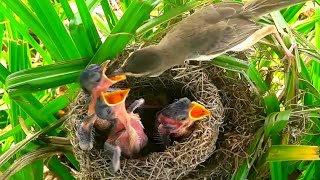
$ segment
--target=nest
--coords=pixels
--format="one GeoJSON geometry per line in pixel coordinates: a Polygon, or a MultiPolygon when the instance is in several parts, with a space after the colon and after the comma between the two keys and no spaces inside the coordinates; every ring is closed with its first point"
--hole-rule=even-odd
{"type": "MultiPolygon", "coordinates": [[[[81,91],[73,105],[67,122],[67,126],[70,131],[71,141],[74,147],[74,152],[80,164],[81,169],[78,175],[79,179],[178,179],[183,177],[196,170],[197,166],[204,162],[213,154],[216,147],[216,142],[218,138],[219,130],[223,117],[223,106],[221,102],[218,90],[203,69],[197,66],[187,66],[179,68],[173,69],[166,72],[158,78],[150,78],[128,79],[126,84],[119,84],[120,87],[131,87],[129,100],[136,99],[141,97],[146,99],[146,103],[149,101],[156,101],[163,93],[171,101],[163,104],[172,103],[172,99],[177,99],[186,96],[204,105],[207,109],[211,111],[212,115],[196,123],[193,133],[188,137],[179,142],[175,141],[174,144],[163,151],[157,152],[149,152],[145,155],[135,159],[129,159],[121,158],[120,170],[113,176],[109,171],[110,161],[106,156],[101,148],[95,142],[93,150],[88,151],[84,151],[79,148],[78,140],[75,134],[76,126],[87,114],[87,101],[88,97],[81,91]],[[154,98],[149,98],[153,96],[157,96],[154,98]]],[[[142,121],[146,129],[145,121],[142,121]]]]}

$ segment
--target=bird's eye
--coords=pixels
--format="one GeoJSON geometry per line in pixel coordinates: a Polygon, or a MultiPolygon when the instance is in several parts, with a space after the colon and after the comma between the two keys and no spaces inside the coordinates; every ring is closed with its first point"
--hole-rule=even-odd
{"type": "Polygon", "coordinates": [[[114,117],[113,111],[110,109],[112,108],[106,107],[104,108],[103,108],[101,116],[104,120],[105,119],[109,120],[114,118],[113,115],[114,117]]]}
{"type": "Polygon", "coordinates": [[[177,116],[177,120],[180,121],[186,120],[186,116],[177,116]]]}
{"type": "Polygon", "coordinates": [[[95,73],[93,74],[91,79],[93,80],[91,81],[98,82],[101,80],[101,75],[99,73],[95,73]]]}
{"type": "Polygon", "coordinates": [[[109,115],[113,113],[112,112],[110,108],[105,108],[104,111],[104,113],[109,115]]]}

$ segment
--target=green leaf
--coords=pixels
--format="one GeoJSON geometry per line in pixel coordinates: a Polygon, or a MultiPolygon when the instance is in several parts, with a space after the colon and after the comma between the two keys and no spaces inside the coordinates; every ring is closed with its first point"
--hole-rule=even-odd
{"type": "MultiPolygon", "coordinates": [[[[58,16],[49,0],[29,0],[29,2],[34,11],[39,19],[47,34],[52,40],[56,47],[57,47],[63,58],[63,60],[68,60],[81,58],[80,54],[71,38],[59,17],[58,16]]],[[[60,60],[62,59],[58,59],[56,60],[60,60]]]]}
{"type": "Polygon", "coordinates": [[[286,21],[291,23],[297,20],[298,18],[299,13],[298,15],[298,13],[304,5],[305,4],[301,4],[287,8],[283,14],[283,18],[284,17],[286,21]]]}
{"type": "Polygon", "coordinates": [[[61,152],[66,153],[70,151],[66,150],[66,148],[62,147],[49,147],[51,146],[37,150],[31,152],[26,154],[17,160],[1,175],[0,174],[1,179],[5,179],[8,178],[14,174],[19,171],[24,167],[32,162],[36,161],[37,160],[46,158],[61,152]]]}
{"type": "Polygon", "coordinates": [[[22,94],[34,92],[62,85],[72,83],[77,81],[80,73],[86,66],[89,60],[83,59],[69,61],[52,65],[44,66],[17,72],[18,73],[13,73],[7,77],[6,82],[7,90],[8,94],[12,97],[17,96],[22,94]]]}
{"type": "Polygon", "coordinates": [[[283,163],[281,162],[271,162],[270,165],[270,169],[271,179],[276,180],[287,180],[287,174],[285,170],[285,168],[283,168],[283,163]]]}
{"type": "MultiPolygon", "coordinates": [[[[0,142],[1,141],[5,140],[11,136],[15,135],[15,134],[23,132],[23,131],[20,124],[14,127],[9,131],[3,134],[1,134],[0,138],[0,142]]],[[[36,123],[30,118],[27,118],[25,121],[26,126],[30,126],[36,123]]]]}
{"type": "Polygon", "coordinates": [[[270,89],[266,83],[263,79],[261,75],[257,70],[255,66],[251,65],[248,70],[247,73],[247,74],[251,81],[253,81],[255,83],[256,87],[258,87],[261,92],[264,93],[268,91],[270,89]]]}
{"type": "Polygon", "coordinates": [[[103,9],[104,13],[105,16],[108,23],[109,29],[110,27],[111,31],[118,22],[119,21],[117,17],[110,6],[109,1],[101,1],[101,5],[103,9]]]}
{"type": "MultiPolygon", "coordinates": [[[[40,46],[33,37],[29,34],[28,29],[28,27],[22,22],[18,22],[14,17],[12,13],[9,13],[9,12],[4,6],[0,5],[0,10],[1,14],[5,15],[10,21],[11,26],[15,28],[23,37],[29,44],[39,52],[44,59],[44,62],[47,64],[52,64],[53,62],[51,58],[40,46]]],[[[2,21],[4,21],[3,19],[2,21]]],[[[3,26],[2,24],[1,26],[3,26]]]]}
{"type": "Polygon", "coordinates": [[[311,162],[308,166],[308,167],[304,172],[303,170],[302,178],[300,179],[305,180],[315,179],[314,175],[316,170],[315,167],[315,165],[316,161],[311,162]]]}
{"type": "Polygon", "coordinates": [[[275,112],[279,112],[280,110],[280,104],[276,95],[277,94],[271,93],[270,95],[264,96],[264,100],[265,104],[264,102],[266,109],[266,111],[268,115],[275,112]]]}
{"type": "Polygon", "coordinates": [[[125,47],[132,38],[134,34],[137,29],[143,22],[149,18],[149,15],[153,8],[161,1],[157,0],[148,0],[144,1],[133,1],[120,20],[117,24],[112,30],[109,36],[103,44],[102,44],[97,52],[91,60],[90,64],[100,64],[106,60],[116,57],[125,47]],[[134,19],[134,21],[131,20],[134,19]]]}
{"type": "Polygon", "coordinates": [[[10,73],[0,62],[0,81],[3,83],[5,83],[5,81],[7,77],[10,73]]]}
{"type": "Polygon", "coordinates": [[[293,145],[272,145],[269,150],[268,152],[267,161],[271,162],[278,161],[285,161],[304,160],[320,160],[319,155],[319,147],[317,146],[313,146],[293,145]]]}
{"type": "Polygon", "coordinates": [[[92,48],[93,52],[96,52],[100,46],[101,45],[101,41],[96,28],[94,24],[88,8],[87,7],[84,0],[76,0],[76,2],[81,18],[82,22],[86,32],[88,38],[92,48]]]}
{"type": "Polygon", "coordinates": [[[63,165],[57,157],[53,156],[48,163],[48,165],[47,165],[49,169],[53,172],[59,177],[61,178],[59,179],[68,180],[75,180],[75,177],[71,175],[70,171],[67,169],[65,165],[63,165]]]}
{"type": "Polygon", "coordinates": [[[232,71],[242,72],[246,72],[249,69],[250,65],[248,62],[241,60],[237,58],[225,55],[222,55],[215,58],[211,61],[212,64],[217,66],[220,67],[225,68],[232,71]]]}
{"type": "Polygon", "coordinates": [[[61,4],[63,8],[67,15],[68,20],[69,18],[70,23],[68,27],[70,34],[74,42],[78,49],[81,56],[82,57],[92,57],[94,54],[89,38],[87,35],[84,25],[81,20],[81,18],[79,14],[74,14],[71,9],[69,5],[67,0],[61,0],[61,4]]]}
{"type": "MultiPolygon", "coordinates": [[[[9,37],[17,41],[11,41],[10,40],[8,49],[10,53],[9,54],[9,60],[8,64],[9,68],[9,71],[14,72],[25,69],[29,68],[31,66],[27,52],[29,49],[26,43],[20,43],[19,40],[22,41],[24,40],[19,38],[21,37],[16,30],[9,27],[8,23],[6,28],[11,29],[9,37]]],[[[19,125],[19,120],[18,122],[19,117],[25,118],[24,114],[20,112],[20,109],[16,103],[11,100],[10,101],[10,106],[11,108],[9,109],[10,123],[13,127],[19,125]]],[[[24,133],[19,133],[14,135],[15,143],[19,142],[25,138],[25,137],[24,133]]]]}
{"type": "Polygon", "coordinates": [[[76,169],[77,170],[79,171],[80,169],[80,165],[78,161],[74,155],[75,154],[68,153],[70,154],[65,154],[65,155],[72,164],[76,169]]]}
{"type": "Polygon", "coordinates": [[[137,29],[136,32],[137,36],[140,36],[147,32],[153,28],[170,20],[182,14],[199,6],[205,3],[211,2],[207,0],[203,0],[205,1],[192,1],[185,4],[177,7],[173,9],[171,9],[162,15],[158,17],[152,19],[137,29]]]}
{"type": "Polygon", "coordinates": [[[51,124],[45,128],[40,131],[39,131],[31,136],[26,138],[18,143],[8,151],[0,156],[0,167],[6,163],[13,155],[22,149],[25,145],[34,140],[40,136],[45,134],[49,132],[53,129],[54,129],[62,124],[66,119],[66,117],[64,117],[54,123],[51,124]]]}
{"type": "Polygon", "coordinates": [[[282,131],[287,125],[291,114],[293,110],[287,110],[285,111],[274,113],[269,114],[266,118],[265,125],[265,133],[266,137],[277,134],[278,133],[282,131]]]}
{"type": "MultiPolygon", "coordinates": [[[[4,0],[1,2],[4,2],[7,6],[9,8],[15,13],[16,13],[19,18],[29,27],[30,27],[33,32],[41,39],[48,49],[50,53],[55,59],[62,60],[62,56],[61,53],[50,37],[48,35],[46,31],[42,25],[39,20],[31,10],[25,5],[20,1],[4,0]]],[[[3,5],[1,4],[0,4],[1,7],[3,5]]],[[[2,7],[5,8],[7,7],[2,7]]]]}

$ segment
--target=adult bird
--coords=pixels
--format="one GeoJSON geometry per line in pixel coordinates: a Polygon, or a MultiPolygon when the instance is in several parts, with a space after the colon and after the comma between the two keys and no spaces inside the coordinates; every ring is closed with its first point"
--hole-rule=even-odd
{"type": "Polygon", "coordinates": [[[110,73],[113,74],[124,74],[128,76],[140,77],[144,76],[151,77],[157,77],[165,71],[177,65],[183,65],[185,61],[193,60],[204,61],[211,59],[229,51],[242,51],[250,47],[269,34],[273,33],[284,50],[287,59],[290,60],[294,57],[285,45],[278,32],[275,26],[270,25],[266,26],[258,23],[256,19],[261,16],[276,10],[282,9],[289,6],[305,2],[308,0],[254,0],[244,4],[235,2],[224,2],[211,5],[202,8],[198,10],[193,14],[183,20],[175,27],[170,31],[166,35],[157,45],[152,45],[138,50],[130,55],[125,61],[120,68],[110,73]]]}
{"type": "Polygon", "coordinates": [[[88,114],[90,115],[95,112],[95,108],[96,102],[101,93],[107,91],[109,87],[118,82],[126,79],[126,75],[116,75],[108,77],[105,75],[107,68],[108,65],[110,61],[106,61],[103,65],[93,64],[89,65],[84,71],[80,73],[80,75],[79,79],[81,88],[87,93],[91,95],[90,99],[91,98],[89,106],[88,114]]]}
{"type": "Polygon", "coordinates": [[[141,149],[147,144],[148,138],[144,132],[144,128],[141,122],[138,114],[133,113],[134,110],[139,107],[144,103],[144,99],[139,99],[134,101],[127,109],[125,105],[125,101],[129,93],[130,89],[124,90],[119,90],[112,92],[107,92],[102,94],[103,100],[107,107],[109,107],[111,111],[107,114],[112,114],[112,116],[116,118],[116,122],[114,126],[109,135],[104,147],[106,152],[109,152],[112,159],[113,168],[113,172],[115,172],[119,169],[120,163],[120,154],[130,158],[134,155],[140,152],[141,149]]]}
{"type": "Polygon", "coordinates": [[[171,138],[182,138],[187,136],[191,134],[191,129],[195,121],[201,120],[212,113],[208,110],[202,105],[198,103],[193,101],[191,102],[188,98],[184,97],[179,99],[166,107],[157,113],[156,124],[156,130],[157,130],[155,138],[161,141],[166,147],[170,145],[171,141],[171,138]]]}

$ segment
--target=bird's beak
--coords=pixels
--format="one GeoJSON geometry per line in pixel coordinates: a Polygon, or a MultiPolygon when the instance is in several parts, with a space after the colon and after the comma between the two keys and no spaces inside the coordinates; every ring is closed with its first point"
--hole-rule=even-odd
{"type": "Polygon", "coordinates": [[[107,76],[109,76],[108,78],[106,75],[107,69],[108,63],[109,65],[110,60],[106,61],[103,65],[102,75],[105,79],[109,79],[110,80],[114,83],[116,83],[122,81],[126,79],[126,76],[122,73],[115,73],[115,74],[113,73],[107,76]]]}
{"type": "Polygon", "coordinates": [[[126,99],[130,91],[130,89],[126,89],[124,90],[119,90],[112,92],[110,92],[102,93],[102,97],[105,103],[109,106],[114,106],[124,102],[126,99]]]}
{"type": "Polygon", "coordinates": [[[200,120],[207,116],[211,115],[211,112],[208,110],[202,105],[198,103],[194,102],[193,103],[192,101],[191,106],[189,109],[189,116],[192,120],[197,121],[195,120],[200,120]]]}
{"type": "Polygon", "coordinates": [[[117,75],[109,77],[108,77],[111,81],[116,82],[114,83],[122,81],[126,79],[126,76],[124,75],[117,75]]]}
{"type": "Polygon", "coordinates": [[[117,69],[109,74],[107,75],[112,76],[125,75],[125,73],[122,67],[118,68],[120,69],[117,69]]]}

